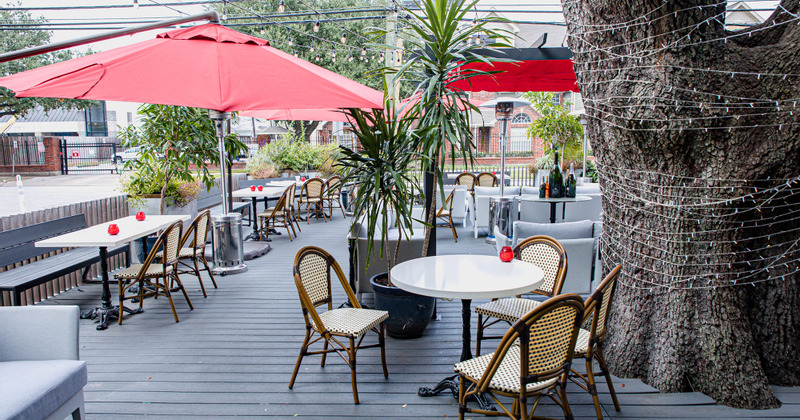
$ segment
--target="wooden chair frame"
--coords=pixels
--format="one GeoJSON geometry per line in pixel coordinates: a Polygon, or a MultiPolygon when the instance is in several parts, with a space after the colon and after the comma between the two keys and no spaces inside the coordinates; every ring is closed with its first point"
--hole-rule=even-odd
{"type": "Polygon", "coordinates": [[[480,378],[472,378],[459,371],[459,419],[464,420],[464,413],[476,413],[495,416],[504,415],[513,419],[539,418],[532,416],[544,396],[548,396],[563,410],[565,418],[572,418],[572,413],[567,399],[566,388],[574,349],[584,312],[583,300],[577,294],[563,294],[547,300],[513,324],[505,334],[480,378]],[[511,348],[518,345],[520,356],[520,393],[514,393],[490,388],[491,382],[511,348]],[[468,408],[467,403],[468,399],[476,394],[488,395],[503,412],[468,408]],[[540,390],[528,392],[528,384],[549,380],[555,378],[559,378],[552,385],[540,390]],[[551,334],[530,336],[536,333],[542,328],[554,325],[561,328],[551,334]],[[553,315],[558,315],[556,311],[565,311],[564,315],[569,317],[560,325],[553,322],[553,315]],[[566,333],[570,334],[568,341],[561,352],[552,342],[560,338],[562,345],[566,333]],[[510,408],[503,404],[496,395],[514,398],[510,408]],[[529,396],[536,398],[530,410],[526,409],[529,396]],[[531,353],[530,340],[535,340],[537,352],[531,353]],[[565,324],[573,315],[569,313],[574,310],[574,321],[565,324]],[[547,366],[536,370],[536,364],[547,366]],[[538,325],[541,320],[543,325],[538,325]]]}
{"type": "Polygon", "coordinates": [[[332,218],[333,214],[332,210],[334,201],[337,203],[344,217],[347,217],[341,202],[342,179],[339,175],[334,175],[327,179],[325,183],[322,199],[323,203],[327,202],[330,213],[330,217],[332,218]]]}
{"type": "Polygon", "coordinates": [[[476,177],[475,186],[488,187],[495,187],[499,186],[498,180],[495,174],[488,172],[481,172],[476,177]],[[492,185],[487,185],[487,183],[490,184],[492,185]]]}
{"type": "Polygon", "coordinates": [[[293,272],[301,303],[306,329],[305,337],[288,387],[292,389],[303,358],[303,356],[321,354],[321,367],[325,366],[327,353],[335,352],[350,366],[352,389],[355,404],[359,403],[356,378],[356,355],[358,350],[375,347],[380,347],[382,365],[384,377],[388,378],[388,372],[385,355],[385,326],[384,321],[370,330],[378,334],[378,344],[362,345],[365,334],[358,338],[329,331],[325,326],[317,310],[318,306],[327,304],[327,311],[333,310],[333,302],[331,284],[331,270],[333,270],[338,278],[352,308],[360,309],[362,305],[358,301],[337,261],[326,251],[318,247],[306,246],[299,250],[295,258],[293,272]],[[301,265],[306,257],[313,255],[325,259],[327,275],[326,282],[327,292],[325,296],[317,300],[313,300],[306,289],[301,278],[301,265]],[[319,341],[323,341],[323,350],[309,351],[309,347],[319,341]],[[347,339],[349,343],[343,343],[343,339],[347,339]]]}
{"type": "Polygon", "coordinates": [[[616,411],[621,410],[613,385],[607,363],[602,352],[602,343],[607,333],[607,324],[616,287],[617,279],[621,270],[621,265],[617,265],[606,277],[586,301],[583,325],[590,321],[588,344],[585,354],[574,353],[573,358],[584,358],[586,365],[586,376],[572,369],[570,379],[592,396],[597,418],[602,419],[602,409],[599,402],[594,371],[594,360],[597,360],[601,371],[604,376],[616,411]]]}
{"type": "MultiPolygon", "coordinates": [[[[191,310],[193,310],[193,306],[187,293],[179,278],[177,266],[183,225],[183,221],[176,221],[164,229],[157,239],[143,263],[139,265],[138,273],[134,279],[128,279],[121,277],[121,272],[114,275],[118,279],[119,295],[119,307],[122,312],[124,300],[138,299],[139,307],[137,312],[143,312],[143,299],[152,296],[156,298],[160,295],[166,296],[169,301],[175,321],[180,322],[171,296],[172,282],[177,283],[185,298],[191,310]],[[163,246],[163,253],[161,259],[161,272],[150,272],[150,267],[159,257],[159,250],[163,246]],[[128,297],[125,296],[125,292],[134,285],[138,285],[138,290],[136,294],[128,297]],[[163,284],[158,280],[165,279],[163,284]],[[149,290],[143,286],[149,285],[149,290]]],[[[123,320],[121,311],[117,322],[121,325],[123,320]]],[[[138,267],[135,265],[130,268],[138,267]]]]}
{"type": "Polygon", "coordinates": [[[322,197],[324,189],[324,182],[318,178],[311,178],[304,183],[301,190],[301,194],[298,201],[298,207],[303,204],[305,204],[306,217],[307,224],[309,224],[311,215],[313,212],[319,218],[321,214],[324,221],[327,222],[327,217],[324,212],[324,204],[322,197]]]}
{"type": "MultiPolygon", "coordinates": [[[[180,241],[178,263],[178,274],[192,274],[198,278],[204,298],[206,298],[207,294],[200,273],[202,271],[206,271],[211,279],[214,288],[218,288],[211,270],[205,256],[207,236],[210,229],[210,210],[204,210],[197,215],[183,235],[180,241]],[[185,249],[191,250],[191,256],[181,255],[181,251],[185,249]],[[203,263],[204,269],[199,269],[199,263],[203,263]],[[192,261],[190,265],[187,261],[192,261]]],[[[161,260],[163,253],[158,253],[157,260],[161,260]]]]}
{"type": "MultiPolygon", "coordinates": [[[[536,235],[520,242],[514,249],[515,258],[527,262],[531,262],[526,256],[526,249],[535,245],[539,245],[543,244],[552,247],[556,252],[559,258],[555,275],[552,285],[552,289],[540,288],[530,293],[551,297],[560,294],[562,288],[567,274],[567,256],[562,244],[552,237],[544,235],[536,235]]],[[[478,317],[476,339],[476,354],[480,355],[481,344],[482,340],[503,338],[500,336],[485,336],[485,330],[491,326],[500,322],[508,322],[501,319],[484,318],[483,314],[478,311],[478,317]]],[[[520,295],[515,299],[523,299],[520,295]]]]}
{"type": "Polygon", "coordinates": [[[292,233],[297,236],[292,219],[292,213],[288,206],[287,201],[288,197],[295,186],[290,184],[279,198],[275,206],[266,210],[258,215],[259,229],[261,240],[265,240],[269,238],[269,229],[280,227],[285,228],[291,241],[293,241],[292,233]]]}
{"type": "MultiPolygon", "coordinates": [[[[297,232],[300,232],[301,230],[299,222],[299,218],[297,208],[295,207],[296,203],[296,194],[297,184],[295,183],[289,186],[291,187],[287,189],[288,193],[286,206],[290,213],[291,218],[291,222],[297,227],[297,232]]],[[[297,237],[297,235],[294,236],[297,237]]]]}
{"type": "Polygon", "coordinates": [[[450,228],[454,238],[454,241],[457,242],[458,236],[452,218],[452,212],[454,193],[455,189],[449,193],[444,202],[437,212],[436,219],[442,223],[437,223],[437,225],[446,226],[450,228]]]}

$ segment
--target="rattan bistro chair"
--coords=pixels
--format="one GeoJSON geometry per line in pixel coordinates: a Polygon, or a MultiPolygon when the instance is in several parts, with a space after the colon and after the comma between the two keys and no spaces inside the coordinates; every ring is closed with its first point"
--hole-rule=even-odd
{"type": "Polygon", "coordinates": [[[289,212],[291,221],[297,228],[297,232],[301,232],[299,221],[298,213],[296,205],[296,193],[297,187],[296,183],[292,183],[287,189],[287,193],[286,208],[289,212]]]}
{"type": "Polygon", "coordinates": [[[346,216],[341,201],[342,179],[339,175],[334,175],[327,179],[322,198],[324,203],[327,203],[330,213],[330,217],[333,218],[333,212],[332,210],[334,202],[338,205],[344,217],[346,216]]]}
{"type": "Polygon", "coordinates": [[[436,215],[437,221],[437,225],[446,226],[450,228],[454,238],[455,243],[458,237],[454,225],[452,218],[453,196],[454,198],[455,187],[449,194],[443,204],[439,209],[436,215]]]}
{"type": "MultiPolygon", "coordinates": [[[[178,253],[178,275],[183,274],[192,274],[198,278],[204,298],[208,297],[200,274],[201,271],[206,271],[211,279],[214,288],[218,288],[211,270],[206,259],[205,254],[206,244],[210,221],[210,210],[204,210],[197,215],[181,238],[181,244],[178,253]],[[201,262],[204,267],[202,270],[198,267],[201,262]]],[[[156,261],[162,262],[163,254],[163,250],[156,253],[156,261]]]]}
{"type": "Polygon", "coordinates": [[[350,366],[354,403],[359,403],[356,379],[356,352],[363,348],[380,347],[382,365],[384,376],[388,378],[388,373],[385,356],[385,327],[384,322],[388,317],[388,312],[362,308],[339,265],[329,253],[318,247],[308,246],[298,250],[294,265],[294,278],[299,295],[306,326],[306,334],[290,381],[289,388],[293,387],[302,360],[305,355],[321,354],[321,366],[324,367],[327,353],[335,352],[350,366]],[[335,272],[352,307],[333,309],[331,270],[335,272]],[[363,339],[370,330],[378,335],[378,344],[362,345],[363,339]],[[323,341],[323,350],[309,351],[309,346],[319,341],[323,341]],[[319,313],[317,307],[327,303],[327,311],[319,313]]]}
{"type": "Polygon", "coordinates": [[[493,174],[489,172],[484,172],[477,175],[476,180],[475,186],[488,187],[494,187],[499,186],[497,177],[493,174]]]}
{"type": "Polygon", "coordinates": [[[456,177],[454,181],[455,185],[465,186],[468,192],[474,196],[474,187],[476,184],[476,176],[469,172],[465,172],[460,174],[456,177]]]}
{"type": "MultiPolygon", "coordinates": [[[[177,221],[166,227],[158,238],[142,264],[135,264],[119,272],[115,273],[114,277],[118,280],[119,288],[119,301],[120,311],[124,310],[124,301],[130,299],[137,298],[139,305],[137,312],[143,311],[143,301],[144,297],[164,295],[168,298],[173,314],[175,322],[180,322],[171,296],[172,282],[177,283],[178,287],[183,293],[190,308],[194,308],[178,276],[177,264],[182,230],[182,221],[177,221]],[[162,263],[158,264],[153,263],[161,247],[164,251],[162,263]],[[125,292],[134,285],[138,286],[137,294],[126,297],[125,292]],[[145,284],[150,288],[144,288],[145,284]]],[[[121,312],[118,318],[120,326],[122,323],[121,312]]]]}
{"type": "Polygon", "coordinates": [[[588,331],[582,328],[579,333],[573,357],[586,359],[586,376],[572,370],[571,379],[592,396],[598,419],[602,419],[602,412],[597,393],[594,368],[594,359],[598,362],[600,369],[604,376],[616,411],[620,411],[620,407],[606,362],[602,352],[602,343],[607,333],[607,324],[617,280],[622,266],[618,265],[604,279],[585,303],[584,326],[591,317],[588,331]]]}
{"type": "Polygon", "coordinates": [[[548,396],[562,409],[565,418],[573,418],[567,398],[566,388],[574,349],[584,311],[583,301],[577,294],[566,294],[550,298],[515,322],[503,337],[495,352],[458,363],[454,368],[459,376],[459,419],[463,420],[465,412],[493,415],[504,414],[513,419],[527,419],[532,417],[542,397],[548,396]],[[467,399],[476,394],[482,394],[490,397],[503,413],[467,407],[467,399]],[[510,408],[501,402],[496,395],[514,398],[510,408]],[[532,397],[536,398],[528,413],[527,400],[532,397]]]}
{"type": "Polygon", "coordinates": [[[275,206],[267,209],[263,212],[258,214],[258,220],[260,228],[260,235],[262,240],[269,238],[269,230],[278,227],[283,227],[287,231],[290,241],[293,241],[292,233],[296,234],[292,220],[292,215],[291,210],[288,206],[288,198],[292,190],[296,187],[292,183],[279,198],[275,206]]]}
{"type": "Polygon", "coordinates": [[[324,182],[319,178],[311,178],[304,183],[301,190],[301,194],[298,201],[298,207],[305,205],[306,217],[307,223],[310,223],[310,218],[312,213],[314,213],[318,219],[322,215],[323,220],[327,223],[327,216],[325,215],[322,195],[324,188],[324,182]]]}
{"type": "MultiPolygon", "coordinates": [[[[514,250],[515,258],[535,265],[542,269],[544,273],[543,281],[537,290],[531,293],[552,297],[560,294],[567,273],[567,260],[566,253],[562,245],[554,238],[542,234],[525,239],[516,246],[514,250]]],[[[481,343],[483,340],[501,338],[500,336],[485,336],[485,329],[499,322],[513,323],[525,314],[538,306],[541,302],[531,299],[518,297],[496,299],[476,307],[475,311],[478,315],[478,324],[476,338],[476,354],[480,354],[481,343]]]]}

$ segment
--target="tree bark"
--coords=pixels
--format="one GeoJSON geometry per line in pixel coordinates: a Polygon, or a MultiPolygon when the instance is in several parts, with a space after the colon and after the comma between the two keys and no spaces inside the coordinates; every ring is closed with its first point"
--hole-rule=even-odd
{"type": "Polygon", "coordinates": [[[618,376],[639,378],[664,392],[701,391],[723,404],[744,408],[772,408],[780,405],[769,386],[800,384],[800,288],[798,284],[798,238],[800,202],[797,164],[800,160],[800,135],[795,98],[800,97],[800,60],[796,59],[800,36],[798,0],[785,1],[764,24],[733,33],[724,29],[725,3],[714,0],[574,0],[562,1],[580,89],[583,97],[604,200],[603,272],[622,264],[606,347],[612,371],[618,376]]]}

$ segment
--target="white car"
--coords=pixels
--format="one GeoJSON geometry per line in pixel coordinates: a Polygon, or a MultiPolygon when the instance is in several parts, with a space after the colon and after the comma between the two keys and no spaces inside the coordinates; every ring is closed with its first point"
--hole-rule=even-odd
{"type": "Polygon", "coordinates": [[[114,155],[113,161],[118,164],[130,160],[135,160],[138,156],[140,147],[132,147],[114,155]]]}

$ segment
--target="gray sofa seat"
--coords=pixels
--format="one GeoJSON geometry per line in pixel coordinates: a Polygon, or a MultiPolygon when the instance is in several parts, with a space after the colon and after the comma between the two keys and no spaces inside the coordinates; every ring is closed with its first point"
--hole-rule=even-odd
{"type": "Polygon", "coordinates": [[[48,360],[44,361],[20,361],[0,362],[0,396],[0,418],[7,419],[45,419],[67,402],[75,395],[81,392],[88,379],[86,365],[84,361],[66,360],[48,360]]]}
{"type": "Polygon", "coordinates": [[[62,419],[71,414],[75,420],[83,417],[84,409],[83,388],[87,383],[87,371],[85,362],[79,360],[78,326],[79,310],[77,306],[56,306],[37,305],[18,307],[0,307],[0,419],[62,419]]]}
{"type": "Polygon", "coordinates": [[[572,293],[589,294],[593,289],[593,278],[595,270],[596,256],[596,249],[599,236],[595,237],[595,227],[596,223],[589,220],[552,224],[550,223],[534,223],[519,221],[513,223],[513,237],[512,246],[516,246],[521,241],[532,236],[545,235],[555,238],[563,245],[567,255],[567,275],[561,293],[572,293]]]}

